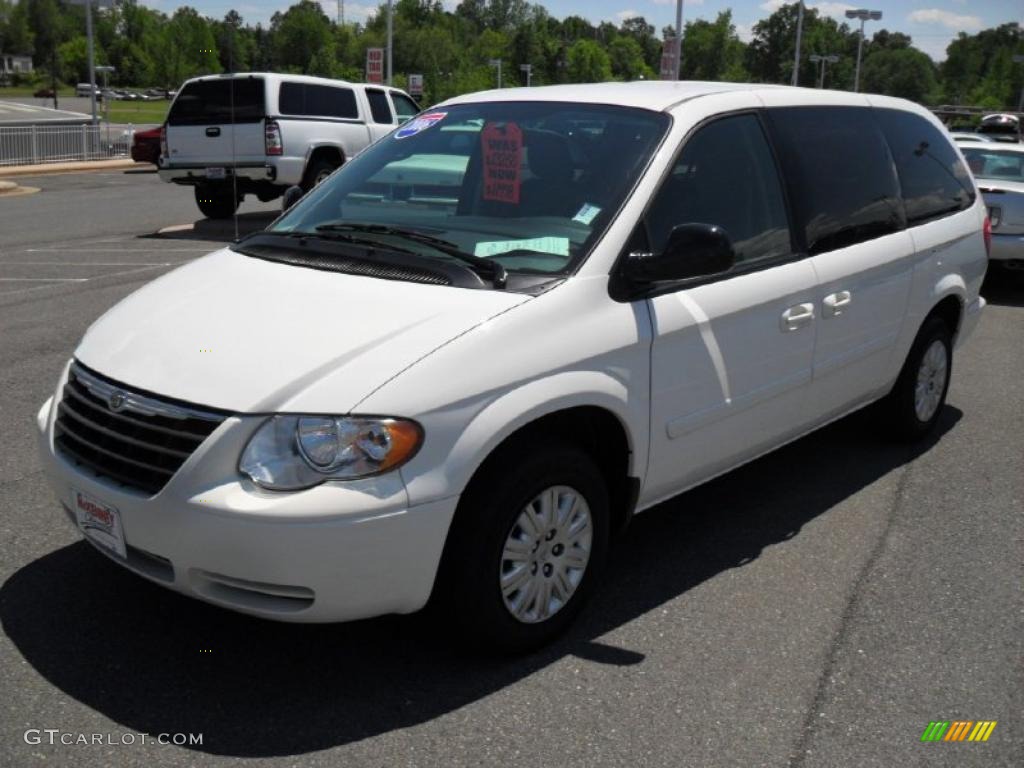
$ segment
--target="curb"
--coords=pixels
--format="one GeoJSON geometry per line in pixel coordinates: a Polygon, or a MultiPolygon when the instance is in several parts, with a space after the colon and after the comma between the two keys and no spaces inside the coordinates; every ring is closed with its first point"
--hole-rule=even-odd
{"type": "Polygon", "coordinates": [[[0,198],[8,198],[22,196],[32,194],[40,191],[40,189],[35,187],[25,187],[17,185],[15,182],[7,181],[0,181],[0,198]]]}
{"type": "Polygon", "coordinates": [[[93,171],[106,171],[149,167],[151,163],[138,163],[129,159],[84,161],[28,165],[0,167],[0,178],[19,176],[33,176],[66,173],[77,173],[93,171]]]}

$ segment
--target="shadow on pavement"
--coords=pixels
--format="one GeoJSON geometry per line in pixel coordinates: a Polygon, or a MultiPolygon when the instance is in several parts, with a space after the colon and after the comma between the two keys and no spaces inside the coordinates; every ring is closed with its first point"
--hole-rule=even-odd
{"type": "MultiPolygon", "coordinates": [[[[231,219],[209,219],[205,218],[196,221],[190,226],[179,228],[173,227],[153,233],[138,236],[144,238],[179,240],[196,240],[222,242],[228,243],[234,241],[236,237],[235,221],[231,219]]],[[[239,237],[264,229],[280,215],[280,210],[275,210],[243,213],[237,216],[237,232],[239,237]]]]}
{"type": "MultiPolygon", "coordinates": [[[[150,733],[204,733],[204,743],[192,749],[220,755],[251,756],[296,755],[328,748],[426,722],[495,693],[567,655],[605,664],[630,665],[643,662],[643,653],[602,643],[600,637],[724,572],[755,560],[766,547],[796,537],[803,526],[856,492],[925,452],[958,422],[963,413],[948,405],[931,442],[914,446],[883,442],[876,435],[871,410],[854,415],[637,517],[619,544],[604,587],[567,636],[535,655],[515,660],[458,656],[423,615],[388,617],[343,625],[286,625],[241,616],[168,592],[113,565],[83,542],[62,548],[21,568],[0,588],[0,617],[4,631],[35,670],[67,695],[132,730],[150,733]]],[[[54,504],[53,523],[65,518],[54,504]]]]}
{"type": "Polygon", "coordinates": [[[1010,270],[991,265],[982,286],[981,293],[989,303],[996,305],[1016,307],[1024,306],[1024,271],[1016,270],[1010,270]]]}

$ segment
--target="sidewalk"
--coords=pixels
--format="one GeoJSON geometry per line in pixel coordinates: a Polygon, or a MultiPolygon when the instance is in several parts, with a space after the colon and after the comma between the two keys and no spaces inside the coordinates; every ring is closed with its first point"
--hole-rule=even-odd
{"type": "Polygon", "coordinates": [[[107,171],[138,168],[149,168],[153,165],[149,163],[137,163],[129,158],[122,159],[50,163],[14,166],[0,166],[0,178],[20,176],[34,176],[47,174],[85,172],[92,171],[107,171]]]}

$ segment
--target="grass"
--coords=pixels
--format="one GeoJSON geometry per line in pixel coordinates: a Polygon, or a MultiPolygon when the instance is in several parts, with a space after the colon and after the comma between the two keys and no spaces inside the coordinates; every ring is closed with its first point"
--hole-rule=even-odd
{"type": "MultiPolygon", "coordinates": [[[[142,102],[120,101],[111,101],[109,107],[110,119],[111,123],[158,124],[165,120],[169,106],[171,102],[167,100],[142,102]]],[[[99,106],[101,116],[105,114],[106,105],[99,106]]]]}

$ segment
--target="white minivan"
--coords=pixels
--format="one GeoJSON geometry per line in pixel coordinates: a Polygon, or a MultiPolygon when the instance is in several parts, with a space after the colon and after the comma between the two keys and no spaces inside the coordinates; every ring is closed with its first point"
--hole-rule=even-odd
{"type": "Polygon", "coordinates": [[[979,322],[989,237],[984,205],[956,147],[929,111],[903,100],[869,95],[729,83],[651,82],[500,90],[454,98],[415,118],[357,156],[263,231],[170,272],[125,299],[90,326],[37,419],[47,474],[68,516],[102,554],[156,583],[227,608],[280,621],[330,622],[437,607],[459,632],[505,650],[533,648],[567,627],[597,583],[609,549],[631,516],[876,400],[895,433],[913,439],[930,431],[943,409],[954,352],[979,322]]]}
{"type": "Polygon", "coordinates": [[[246,195],[252,194],[264,202],[277,198],[289,187],[297,184],[308,190],[325,179],[330,173],[420,110],[407,94],[393,87],[297,75],[270,73],[237,73],[194,78],[184,83],[171,106],[161,132],[159,175],[166,182],[192,187],[198,208],[209,218],[230,218],[246,195]]]}

